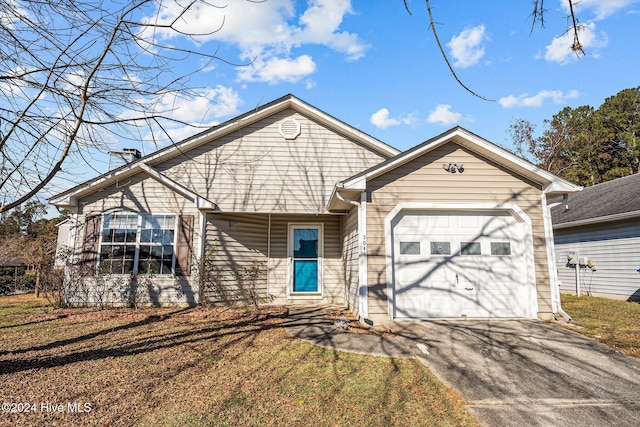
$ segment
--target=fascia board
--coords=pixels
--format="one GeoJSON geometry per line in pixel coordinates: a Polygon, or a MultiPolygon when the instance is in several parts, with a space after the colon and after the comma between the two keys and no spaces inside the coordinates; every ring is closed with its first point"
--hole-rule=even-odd
{"type": "Polygon", "coordinates": [[[151,177],[167,187],[168,188],[182,195],[193,202],[198,209],[207,210],[215,209],[215,204],[206,199],[175,181],[162,174],[148,165],[144,164],[140,164],[140,168],[151,177]]]}
{"type": "Polygon", "coordinates": [[[556,177],[556,179],[547,185],[543,188],[543,192],[552,196],[581,191],[585,187],[576,185],[562,179],[556,177]]]}
{"type": "Polygon", "coordinates": [[[399,167],[419,156],[451,140],[451,133],[448,133],[440,138],[413,151],[409,150],[405,154],[401,153],[381,166],[372,168],[368,173],[356,176],[352,179],[344,181],[345,188],[357,188],[362,187],[362,189],[366,188],[366,181],[373,179],[399,167]]]}
{"type": "Polygon", "coordinates": [[[571,183],[558,177],[503,149],[461,128],[457,128],[449,132],[444,133],[440,137],[417,149],[407,151],[406,155],[400,154],[397,158],[387,162],[378,168],[374,168],[365,174],[344,182],[344,186],[349,188],[361,179],[371,180],[392,170],[449,142],[453,142],[471,150],[485,157],[518,174],[541,184],[544,192],[559,194],[580,191],[582,187],[571,183]]]}
{"type": "Polygon", "coordinates": [[[190,138],[176,145],[174,149],[167,150],[159,153],[155,156],[148,157],[147,163],[155,164],[172,157],[178,152],[179,153],[190,150],[198,146],[219,138],[240,128],[244,127],[288,108],[292,108],[315,119],[329,127],[351,136],[358,141],[385,153],[390,156],[398,155],[398,150],[354,128],[293,96],[289,96],[274,104],[256,110],[211,130],[190,138]]]}
{"type": "Polygon", "coordinates": [[[161,150],[125,167],[117,169],[110,174],[97,178],[82,185],[74,191],[67,193],[63,193],[50,199],[50,203],[61,207],[69,197],[73,198],[99,187],[112,180],[127,176],[141,164],[155,165],[206,143],[219,138],[240,128],[244,127],[287,108],[293,108],[314,118],[329,127],[350,135],[356,140],[380,151],[390,156],[398,155],[398,150],[346,124],[291,95],[290,95],[270,105],[245,114],[220,125],[214,128],[188,138],[174,145],[161,150]]]}
{"type": "Polygon", "coordinates": [[[495,161],[505,167],[542,185],[544,193],[550,193],[561,194],[580,191],[583,187],[569,182],[543,169],[500,147],[474,135],[462,129],[458,129],[455,133],[459,138],[453,140],[457,143],[477,152],[490,159],[495,161]],[[474,150],[474,146],[481,149],[474,150]]]}
{"type": "Polygon", "coordinates": [[[629,219],[638,217],[640,219],[640,211],[631,211],[627,212],[604,216],[579,220],[563,223],[557,224],[553,224],[553,229],[562,229],[575,227],[594,224],[602,223],[619,220],[629,219]]]}
{"type": "Polygon", "coordinates": [[[113,181],[131,176],[140,171],[140,163],[135,163],[116,170],[84,183],[73,191],[62,193],[49,199],[49,203],[55,206],[64,207],[72,207],[77,206],[77,199],[82,197],[84,195],[89,194],[109,184],[113,181]]]}
{"type": "Polygon", "coordinates": [[[335,129],[353,137],[360,142],[377,149],[390,156],[394,156],[399,155],[400,151],[365,133],[339,120],[323,111],[309,105],[297,98],[294,97],[289,100],[292,106],[299,111],[305,113],[331,128],[335,129]]]}

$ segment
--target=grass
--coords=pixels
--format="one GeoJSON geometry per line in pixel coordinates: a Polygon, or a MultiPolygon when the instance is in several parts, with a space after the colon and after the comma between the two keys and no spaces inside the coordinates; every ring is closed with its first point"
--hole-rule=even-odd
{"type": "Polygon", "coordinates": [[[58,310],[30,296],[0,297],[0,396],[2,401],[34,405],[36,410],[29,413],[0,413],[0,425],[218,426],[279,425],[295,426],[310,425],[332,426],[336,425],[399,426],[429,425],[454,426],[478,425],[461,400],[445,387],[416,359],[390,359],[338,352],[311,345],[288,336],[282,325],[283,309],[270,307],[255,310],[201,309],[96,310],[92,309],[58,310]],[[89,412],[70,412],[69,406],[82,409],[89,412]],[[63,412],[51,412],[61,404],[63,412]]]}
{"type": "Polygon", "coordinates": [[[576,331],[629,355],[640,358],[640,303],[585,296],[578,297],[567,294],[561,294],[563,308],[573,319],[572,325],[576,331]]]}

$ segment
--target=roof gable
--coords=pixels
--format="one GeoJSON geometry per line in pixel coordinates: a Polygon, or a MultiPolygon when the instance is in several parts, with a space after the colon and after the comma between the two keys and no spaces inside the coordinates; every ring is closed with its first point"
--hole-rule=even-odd
{"type": "MultiPolygon", "coordinates": [[[[122,166],[52,197],[50,201],[53,205],[68,207],[74,206],[77,200],[113,182],[136,174],[141,171],[149,172],[149,168],[186,153],[196,148],[244,128],[287,109],[292,109],[318,122],[337,133],[343,135],[385,158],[396,155],[399,151],[377,139],[363,132],[308,104],[292,95],[287,95],[273,101],[177,143],[159,150],[133,162],[122,166]]],[[[162,179],[163,183],[175,190],[170,180],[162,179]]],[[[185,188],[179,188],[183,193],[185,188]]]]}
{"type": "Polygon", "coordinates": [[[363,185],[367,181],[389,172],[446,143],[453,142],[474,152],[532,181],[540,184],[544,192],[550,195],[555,195],[578,191],[582,188],[538,167],[508,151],[460,127],[455,127],[390,159],[349,178],[338,184],[340,188],[354,188],[364,189],[363,185]]]}

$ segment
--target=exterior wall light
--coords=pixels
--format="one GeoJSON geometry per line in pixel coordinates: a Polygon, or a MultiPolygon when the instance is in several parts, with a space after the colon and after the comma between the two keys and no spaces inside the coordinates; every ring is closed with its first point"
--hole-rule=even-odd
{"type": "Polygon", "coordinates": [[[459,172],[460,173],[464,172],[464,164],[461,162],[448,162],[443,164],[443,169],[448,172],[453,173],[459,172]]]}

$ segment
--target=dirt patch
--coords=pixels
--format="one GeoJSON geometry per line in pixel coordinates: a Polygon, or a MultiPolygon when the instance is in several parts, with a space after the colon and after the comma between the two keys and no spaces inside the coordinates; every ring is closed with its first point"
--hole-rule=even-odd
{"type": "Polygon", "coordinates": [[[337,326],[349,332],[354,333],[388,337],[392,337],[395,335],[384,325],[368,326],[361,323],[349,310],[343,309],[326,309],[325,312],[328,318],[337,326]]]}

